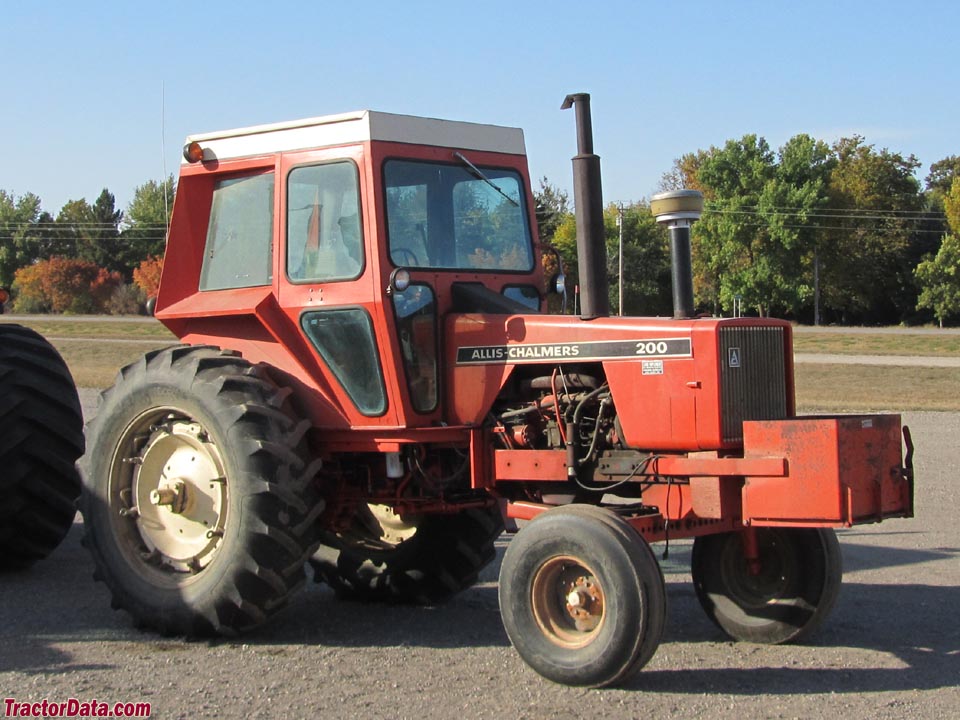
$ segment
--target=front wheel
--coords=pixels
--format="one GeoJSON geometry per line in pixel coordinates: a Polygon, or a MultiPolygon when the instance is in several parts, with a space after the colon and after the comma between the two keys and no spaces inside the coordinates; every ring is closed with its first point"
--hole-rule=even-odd
{"type": "Polygon", "coordinates": [[[596,687],[621,682],[640,669],[653,655],[662,637],[666,614],[666,596],[663,575],[649,546],[629,524],[612,512],[589,505],[569,505],[556,508],[537,517],[513,539],[507,549],[501,569],[499,597],[502,618],[507,634],[519,654],[536,672],[557,683],[596,687]]]}
{"type": "Polygon", "coordinates": [[[236,356],[208,347],[180,347],[159,351],[124,369],[118,383],[104,394],[98,413],[89,430],[90,450],[85,461],[82,503],[87,544],[96,564],[95,578],[105,581],[113,595],[114,607],[127,610],[137,625],[176,635],[231,634],[255,627],[283,605],[290,593],[304,580],[304,559],[314,548],[315,516],[321,510],[312,481],[313,473],[304,439],[304,428],[284,402],[284,393],[270,380],[263,366],[253,366],[236,356]]]}
{"type": "Polygon", "coordinates": [[[758,555],[756,564],[748,561],[744,550],[743,533],[735,532],[698,537],[694,543],[692,557],[692,576],[698,599],[710,619],[732,639],[759,643],[774,644],[799,641],[819,627],[834,605],[842,580],[842,564],[840,548],[834,531],[827,529],[787,528],[760,528],[755,530],[758,555]]]}

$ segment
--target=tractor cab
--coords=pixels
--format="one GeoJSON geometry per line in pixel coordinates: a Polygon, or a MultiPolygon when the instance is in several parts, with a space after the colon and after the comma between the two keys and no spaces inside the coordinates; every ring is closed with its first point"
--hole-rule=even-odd
{"type": "Polygon", "coordinates": [[[408,427],[435,424],[444,418],[440,358],[442,319],[449,313],[536,313],[541,307],[542,275],[522,130],[366,111],[187,137],[156,316],[188,344],[207,343],[236,350],[253,361],[267,361],[317,397],[308,410],[314,423],[326,427],[392,426],[408,427]]]}

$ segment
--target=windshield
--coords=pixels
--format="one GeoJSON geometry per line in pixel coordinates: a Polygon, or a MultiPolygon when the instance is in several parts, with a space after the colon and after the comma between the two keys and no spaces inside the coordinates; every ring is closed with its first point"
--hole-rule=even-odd
{"type": "Polygon", "coordinates": [[[466,165],[392,160],[386,162],[384,172],[386,188],[388,229],[391,261],[397,266],[500,271],[527,272],[533,270],[533,252],[521,177],[517,171],[480,167],[483,177],[478,177],[466,165]]]}

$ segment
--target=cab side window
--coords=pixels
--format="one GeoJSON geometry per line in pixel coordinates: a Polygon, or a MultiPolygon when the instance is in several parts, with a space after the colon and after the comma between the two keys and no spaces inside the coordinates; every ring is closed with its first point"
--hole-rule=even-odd
{"type": "Polygon", "coordinates": [[[299,167],[289,172],[287,189],[287,250],[286,267],[289,278],[296,282],[321,282],[352,279],[360,276],[363,265],[363,254],[357,168],[352,162],[343,161],[320,165],[299,167]]]}
{"type": "Polygon", "coordinates": [[[269,285],[272,280],[272,260],[274,176],[271,172],[253,176],[220,180],[214,187],[211,211],[201,272],[199,289],[203,291],[269,285]]]}

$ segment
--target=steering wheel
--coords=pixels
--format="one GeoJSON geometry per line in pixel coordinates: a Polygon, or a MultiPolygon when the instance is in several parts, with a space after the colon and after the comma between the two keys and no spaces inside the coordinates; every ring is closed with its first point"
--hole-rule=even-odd
{"type": "Polygon", "coordinates": [[[390,255],[393,262],[404,266],[419,267],[420,263],[418,257],[411,249],[400,246],[396,246],[390,248],[390,255]],[[404,260],[408,260],[410,262],[404,262],[404,260]]]}

